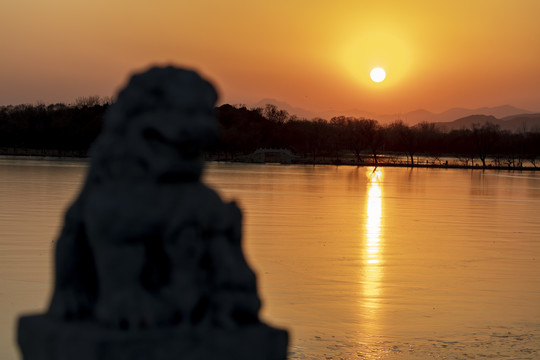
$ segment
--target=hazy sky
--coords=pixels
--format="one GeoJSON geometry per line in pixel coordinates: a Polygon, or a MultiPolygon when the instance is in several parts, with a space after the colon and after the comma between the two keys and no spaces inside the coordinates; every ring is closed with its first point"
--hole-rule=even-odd
{"type": "Polygon", "coordinates": [[[90,95],[113,96],[130,74],[154,64],[172,63],[197,69],[215,83],[221,94],[221,102],[252,104],[264,98],[274,98],[309,110],[358,109],[380,113],[405,112],[421,108],[437,112],[453,107],[478,107],[508,104],[540,112],[540,0],[373,1],[345,0],[154,0],[2,0],[0,11],[0,104],[71,102],[77,97],[90,95]],[[378,65],[386,69],[387,79],[378,85],[369,79],[369,71],[378,65]]]}

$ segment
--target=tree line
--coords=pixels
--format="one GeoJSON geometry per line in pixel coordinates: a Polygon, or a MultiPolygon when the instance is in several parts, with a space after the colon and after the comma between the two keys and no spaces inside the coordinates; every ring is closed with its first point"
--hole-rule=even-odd
{"type": "Polygon", "coordinates": [[[407,157],[409,165],[416,166],[418,157],[429,157],[433,163],[444,165],[446,156],[456,158],[463,166],[472,166],[476,159],[484,167],[490,166],[519,168],[525,166],[537,167],[540,155],[540,132],[525,132],[515,133],[501,130],[499,126],[491,123],[473,125],[467,128],[446,132],[438,128],[436,123],[423,122],[410,127],[400,120],[387,124],[380,124],[377,120],[342,116],[334,117],[329,120],[321,119],[301,119],[271,105],[261,108],[249,109],[244,106],[223,105],[217,109],[224,141],[213,151],[229,154],[231,158],[252,152],[259,148],[285,148],[315,163],[324,158],[338,165],[351,157],[357,165],[369,163],[376,165],[388,158],[388,155],[403,155],[407,157]]]}
{"type": "MultiPolygon", "coordinates": [[[[525,166],[537,168],[540,155],[540,132],[525,132],[515,133],[501,130],[499,126],[489,123],[447,132],[440,130],[435,123],[424,122],[410,127],[400,120],[384,125],[372,119],[339,116],[327,120],[318,118],[309,120],[296,117],[270,104],[260,108],[250,108],[226,104],[215,108],[221,131],[221,141],[207,152],[214,158],[233,160],[261,148],[288,149],[306,161],[316,163],[323,161],[334,163],[377,164],[384,162],[388,163],[389,155],[402,155],[406,157],[409,165],[418,165],[418,157],[429,157],[433,163],[444,164],[443,157],[455,157],[462,165],[470,166],[476,161],[484,167],[493,166],[519,168],[525,166]]],[[[8,148],[15,153],[21,149],[40,149],[45,153],[54,150],[60,150],[64,152],[86,153],[92,142],[100,132],[104,114],[111,100],[97,97],[78,98],[74,104],[0,106],[0,148],[5,154],[8,148]]]]}
{"type": "Polygon", "coordinates": [[[102,126],[103,116],[110,103],[109,99],[96,96],[77,98],[74,103],[69,105],[61,103],[47,105],[43,104],[32,105],[28,104],[0,106],[0,150],[16,153],[23,149],[39,150],[45,154],[57,150],[64,153],[86,154],[90,145],[100,132],[102,126]]]}

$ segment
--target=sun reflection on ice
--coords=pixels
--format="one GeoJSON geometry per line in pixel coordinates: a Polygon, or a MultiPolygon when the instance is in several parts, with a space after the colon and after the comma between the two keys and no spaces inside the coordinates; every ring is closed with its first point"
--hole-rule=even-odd
{"type": "Polygon", "coordinates": [[[381,287],[381,282],[383,275],[383,270],[382,266],[383,258],[381,239],[382,205],[382,170],[377,168],[369,167],[366,174],[368,179],[366,211],[365,242],[363,248],[363,296],[362,301],[367,322],[367,326],[366,330],[373,332],[377,325],[377,313],[380,307],[381,287]]]}
{"type": "Polygon", "coordinates": [[[380,184],[382,177],[382,173],[380,169],[369,168],[368,175],[370,181],[368,186],[367,207],[366,239],[367,264],[378,264],[380,261],[380,244],[382,208],[382,192],[380,184]]]}

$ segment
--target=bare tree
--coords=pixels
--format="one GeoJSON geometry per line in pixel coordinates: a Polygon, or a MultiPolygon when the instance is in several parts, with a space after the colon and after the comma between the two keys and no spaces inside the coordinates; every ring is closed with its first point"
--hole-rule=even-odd
{"type": "Polygon", "coordinates": [[[276,105],[270,104],[266,104],[266,105],[263,111],[263,116],[267,119],[280,124],[286,122],[289,116],[288,112],[286,110],[282,110],[278,109],[276,105]]]}
{"type": "Polygon", "coordinates": [[[395,147],[400,150],[404,152],[410,160],[411,166],[414,166],[414,156],[417,152],[419,146],[418,133],[415,129],[411,128],[405,124],[401,120],[397,120],[388,126],[388,130],[393,141],[395,147]]]}
{"type": "Polygon", "coordinates": [[[363,138],[363,142],[370,151],[373,158],[374,163],[377,164],[378,162],[377,156],[382,148],[385,140],[384,135],[383,129],[376,120],[368,119],[360,119],[361,130],[363,138]]]}
{"type": "Polygon", "coordinates": [[[348,148],[355,154],[356,160],[357,165],[360,165],[361,153],[365,146],[362,125],[359,119],[353,118],[346,118],[347,140],[348,148]]]}
{"type": "Polygon", "coordinates": [[[486,158],[491,152],[498,141],[499,141],[501,134],[500,126],[488,122],[481,126],[478,124],[474,124],[473,127],[472,135],[474,142],[476,145],[477,152],[480,159],[484,168],[486,167],[486,158]]]}
{"type": "Polygon", "coordinates": [[[100,106],[103,105],[110,104],[112,101],[110,97],[105,97],[101,98],[101,97],[97,95],[92,95],[94,96],[78,97],[75,100],[75,106],[79,108],[86,107],[100,106]]]}

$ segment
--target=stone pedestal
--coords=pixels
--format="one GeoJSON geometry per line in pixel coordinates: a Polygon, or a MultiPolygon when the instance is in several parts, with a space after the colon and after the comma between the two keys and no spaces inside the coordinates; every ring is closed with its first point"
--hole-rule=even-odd
{"type": "Polygon", "coordinates": [[[57,320],[47,315],[22,316],[19,321],[18,340],[24,360],[177,360],[233,359],[238,360],[284,360],[287,356],[286,352],[288,339],[287,332],[259,324],[243,327],[237,330],[207,329],[203,332],[181,327],[141,330],[128,330],[106,329],[91,322],[57,320]]]}

